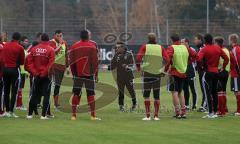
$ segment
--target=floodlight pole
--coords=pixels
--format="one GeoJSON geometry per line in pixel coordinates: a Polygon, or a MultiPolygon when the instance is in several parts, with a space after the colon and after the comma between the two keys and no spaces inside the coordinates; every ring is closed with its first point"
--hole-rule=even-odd
{"type": "Polygon", "coordinates": [[[128,30],[128,0],[125,0],[125,36],[126,42],[124,43],[128,44],[127,39],[128,34],[127,36],[128,30]]]}
{"type": "Polygon", "coordinates": [[[206,28],[206,32],[209,33],[209,0],[207,0],[207,19],[206,28]]]}
{"type": "Polygon", "coordinates": [[[42,17],[42,31],[44,34],[46,30],[45,25],[45,0],[41,1],[43,2],[43,6],[42,17]]]}
{"type": "Polygon", "coordinates": [[[160,30],[159,22],[158,13],[158,6],[156,0],[154,0],[154,6],[155,18],[156,22],[157,32],[158,42],[160,42],[161,35],[160,30]]]}
{"type": "Polygon", "coordinates": [[[1,24],[0,28],[1,34],[3,31],[3,18],[1,16],[1,19],[0,26],[1,24]]]}

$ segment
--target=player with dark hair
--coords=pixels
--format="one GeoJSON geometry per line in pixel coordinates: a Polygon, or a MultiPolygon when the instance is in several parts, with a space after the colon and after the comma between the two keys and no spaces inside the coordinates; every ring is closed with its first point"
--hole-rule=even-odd
{"type": "Polygon", "coordinates": [[[60,30],[56,30],[54,36],[54,37],[50,42],[50,47],[51,45],[54,49],[55,53],[55,62],[52,69],[53,73],[54,88],[54,92],[53,96],[54,100],[54,104],[55,108],[59,108],[60,104],[59,103],[59,96],[60,88],[64,75],[65,71],[68,66],[68,58],[67,54],[68,48],[66,41],[63,40],[63,32],[60,30]]]}
{"type": "MultiPolygon", "coordinates": [[[[204,70],[205,66],[205,60],[203,59],[197,66],[197,70],[198,72],[200,85],[202,96],[201,102],[201,106],[198,110],[198,112],[205,112],[207,109],[207,105],[206,96],[204,92],[204,89],[202,83],[202,79],[205,69],[204,70]]],[[[204,46],[204,39],[202,34],[197,34],[194,38],[194,43],[197,49],[196,50],[198,53],[204,46]]]]}
{"type": "Polygon", "coordinates": [[[184,45],[181,44],[179,35],[177,34],[175,34],[171,36],[172,43],[173,43],[168,49],[168,54],[171,61],[171,65],[170,74],[171,76],[169,86],[169,91],[173,92],[172,93],[173,103],[175,110],[175,115],[174,117],[178,119],[182,118],[186,118],[186,112],[185,99],[183,95],[182,97],[183,84],[185,83],[183,83],[187,76],[186,75],[187,68],[189,61],[190,58],[194,59],[196,55],[195,51],[191,50],[193,49],[188,48],[184,45]]]}
{"type": "Polygon", "coordinates": [[[14,32],[12,36],[12,41],[5,44],[3,50],[3,63],[4,61],[3,70],[4,92],[4,102],[6,109],[5,117],[12,117],[17,118],[18,116],[14,114],[14,109],[16,101],[16,97],[18,89],[18,86],[20,78],[20,72],[19,67],[24,64],[25,56],[24,49],[19,43],[21,36],[22,35],[18,32],[14,32]],[[11,98],[9,97],[10,95],[11,92],[11,98]]]}
{"type": "Polygon", "coordinates": [[[55,55],[53,48],[49,45],[49,38],[47,34],[42,34],[41,38],[42,42],[36,46],[32,48],[31,53],[27,56],[28,62],[25,66],[26,70],[27,70],[32,74],[33,78],[32,92],[30,98],[29,105],[29,109],[27,117],[27,119],[31,119],[33,118],[32,114],[34,113],[32,112],[37,110],[37,104],[39,97],[43,96],[43,105],[41,117],[42,120],[45,120],[49,118],[48,115],[50,115],[50,99],[51,85],[51,81],[49,77],[49,71],[54,63],[55,55]]]}
{"type": "Polygon", "coordinates": [[[76,120],[77,107],[80,103],[81,98],[82,94],[82,88],[84,84],[85,86],[87,97],[88,105],[89,105],[91,113],[91,120],[100,120],[100,119],[96,117],[95,100],[95,76],[98,70],[98,51],[95,45],[91,44],[93,43],[89,41],[89,34],[87,30],[83,30],[82,32],[81,30],[80,36],[81,40],[77,42],[70,48],[69,55],[69,62],[73,76],[74,83],[73,86],[72,107],[72,120],[76,120]]]}
{"type": "MultiPolygon", "coordinates": [[[[189,100],[190,96],[189,89],[190,88],[192,95],[192,105],[191,109],[194,110],[196,109],[197,101],[196,83],[196,77],[195,79],[196,73],[196,69],[195,71],[196,66],[196,62],[195,60],[191,58],[190,60],[189,58],[189,62],[187,67],[186,74],[187,78],[184,80],[183,91],[184,91],[185,103],[186,107],[189,111],[190,107],[189,100]]],[[[187,47],[187,48],[192,50],[195,51],[195,49],[191,47],[190,47],[189,43],[189,39],[186,38],[181,40],[181,43],[187,47]]]]}
{"type": "Polygon", "coordinates": [[[205,94],[207,99],[208,105],[208,115],[207,115],[202,118],[216,118],[217,116],[218,99],[217,92],[218,73],[221,72],[225,71],[227,65],[229,61],[229,59],[228,57],[222,49],[218,46],[213,44],[213,38],[211,34],[206,34],[204,37],[205,45],[200,51],[198,54],[197,62],[199,63],[200,62],[204,59],[206,59],[206,72],[204,73],[202,81],[204,89],[205,94]],[[218,69],[219,63],[220,58],[223,58],[224,61],[221,69],[220,70],[218,69]]]}
{"type": "MultiPolygon", "coordinates": [[[[36,34],[36,38],[35,41],[33,41],[31,45],[29,47],[27,51],[28,54],[30,54],[33,47],[37,46],[41,41],[41,37],[42,33],[40,32],[36,34]]],[[[32,88],[31,90],[33,80],[32,79],[33,76],[30,74],[29,78],[30,84],[30,94],[31,96],[31,92],[32,88]]],[[[41,103],[41,97],[39,97],[39,99],[37,101],[38,108],[41,108],[42,107],[40,103],[41,103]]],[[[28,61],[28,59],[25,59],[25,65],[27,65],[28,61]]],[[[36,110],[35,112],[36,116],[38,114],[36,110]]]]}
{"type": "MultiPolygon", "coordinates": [[[[19,87],[17,95],[16,105],[16,109],[21,110],[28,110],[24,107],[23,102],[23,89],[25,85],[25,80],[27,75],[27,71],[25,70],[23,64],[21,67],[20,65],[20,69],[21,77],[19,87]]],[[[28,38],[26,36],[22,36],[20,42],[20,44],[23,46],[24,50],[26,56],[27,54],[27,50],[29,47],[30,46],[28,38]]]]}
{"type": "Polygon", "coordinates": [[[150,96],[151,90],[153,90],[154,102],[154,120],[158,121],[159,119],[158,112],[159,114],[160,102],[160,88],[161,78],[168,69],[167,66],[165,69],[165,65],[169,65],[169,58],[166,51],[161,45],[157,44],[157,39],[155,34],[153,33],[149,33],[148,36],[148,44],[144,44],[140,49],[137,55],[137,68],[139,72],[141,69],[141,64],[142,62],[143,88],[143,93],[144,101],[146,112],[146,117],[142,119],[147,121],[151,120],[150,113],[150,107],[151,103],[150,100],[150,96]]]}

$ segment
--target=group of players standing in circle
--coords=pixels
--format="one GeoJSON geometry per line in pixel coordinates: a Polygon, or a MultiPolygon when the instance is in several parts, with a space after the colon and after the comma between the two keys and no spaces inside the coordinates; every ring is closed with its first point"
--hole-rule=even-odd
{"type": "MultiPolygon", "coordinates": [[[[167,49],[157,43],[157,39],[155,33],[148,33],[148,43],[141,46],[141,47],[135,58],[124,42],[118,42],[115,46],[115,53],[107,70],[117,70],[117,85],[119,92],[119,97],[118,102],[120,111],[124,111],[124,88],[127,88],[132,98],[132,105],[131,110],[136,110],[138,105],[134,86],[134,77],[133,72],[135,67],[142,73],[143,83],[143,93],[146,116],[143,120],[151,120],[151,101],[150,96],[151,90],[153,90],[154,104],[153,120],[159,120],[160,97],[161,78],[167,75],[169,76],[168,90],[172,93],[173,104],[175,112],[174,117],[178,119],[186,118],[188,109],[196,110],[197,106],[197,96],[195,84],[196,71],[198,71],[202,94],[202,100],[201,107],[197,110],[200,112],[208,111],[208,114],[202,118],[215,118],[225,116],[228,112],[226,91],[229,73],[231,77],[231,89],[235,94],[237,102],[237,107],[236,116],[240,116],[240,71],[239,67],[240,61],[240,47],[237,42],[238,40],[238,35],[234,34],[230,36],[231,49],[226,48],[222,37],[213,38],[210,34],[195,36],[194,42],[198,49],[190,47],[188,38],[180,39],[179,35],[175,34],[171,35],[172,44],[167,49]],[[192,106],[190,108],[189,97],[189,86],[193,96],[192,106]]],[[[14,109],[26,110],[22,101],[24,84],[27,73],[30,73],[30,92],[27,119],[33,119],[33,114],[38,115],[38,107],[41,106],[41,98],[43,97],[41,119],[45,120],[54,117],[50,110],[50,99],[52,80],[54,83],[54,91],[53,96],[55,108],[59,108],[59,94],[60,88],[66,69],[70,67],[73,78],[73,86],[71,100],[72,115],[71,119],[76,121],[77,115],[77,109],[80,104],[83,85],[86,89],[87,99],[91,115],[91,120],[102,120],[96,116],[95,99],[95,84],[98,80],[99,58],[97,42],[92,41],[90,31],[86,30],[81,31],[80,36],[80,40],[68,48],[68,44],[63,39],[63,34],[61,30],[56,30],[54,37],[51,41],[48,35],[39,33],[37,36],[37,40],[30,45],[26,37],[17,32],[13,33],[11,42],[7,42],[4,36],[0,36],[0,61],[1,65],[0,74],[1,81],[0,82],[1,93],[0,106],[0,117],[19,117],[14,113],[14,109]]]]}

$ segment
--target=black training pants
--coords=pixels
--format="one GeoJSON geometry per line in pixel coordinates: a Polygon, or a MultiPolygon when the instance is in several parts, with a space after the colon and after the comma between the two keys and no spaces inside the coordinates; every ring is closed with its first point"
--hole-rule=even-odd
{"type": "Polygon", "coordinates": [[[218,102],[217,88],[218,78],[218,73],[206,72],[205,72],[203,76],[203,83],[204,93],[205,93],[207,97],[206,98],[208,103],[208,107],[209,113],[214,113],[212,112],[216,113],[217,112],[218,102]]]}
{"type": "Polygon", "coordinates": [[[19,69],[17,68],[4,68],[3,70],[3,74],[4,90],[4,103],[6,108],[6,112],[13,112],[14,110],[16,99],[17,93],[19,86],[19,82],[20,78],[19,69]],[[10,91],[11,93],[11,99],[10,96],[10,91]]]}
{"type": "Polygon", "coordinates": [[[207,107],[206,96],[204,92],[204,89],[202,80],[204,73],[202,70],[200,73],[199,71],[199,78],[200,86],[202,94],[202,97],[201,106],[205,108],[207,107]]]}
{"type": "Polygon", "coordinates": [[[36,110],[38,101],[41,96],[44,96],[43,101],[42,116],[47,116],[45,115],[50,114],[50,98],[51,86],[51,82],[49,78],[47,77],[42,78],[38,77],[35,77],[33,78],[32,93],[30,97],[29,106],[29,111],[28,115],[32,115],[34,110],[36,110]]]}
{"type": "Polygon", "coordinates": [[[0,112],[3,112],[4,108],[4,104],[3,99],[4,101],[3,94],[3,80],[1,77],[0,82],[0,112]]]}
{"type": "Polygon", "coordinates": [[[136,94],[134,88],[133,80],[131,79],[122,79],[118,78],[117,80],[118,90],[119,97],[118,102],[120,106],[123,106],[124,104],[124,91],[125,87],[127,88],[130,95],[132,99],[132,104],[135,105],[136,105],[137,101],[136,100],[136,94]]]}
{"type": "Polygon", "coordinates": [[[187,106],[189,106],[189,101],[190,95],[189,88],[190,88],[192,95],[192,106],[195,107],[196,107],[197,100],[197,96],[195,82],[195,78],[186,78],[185,80],[184,78],[183,92],[184,90],[185,104],[187,106]]]}

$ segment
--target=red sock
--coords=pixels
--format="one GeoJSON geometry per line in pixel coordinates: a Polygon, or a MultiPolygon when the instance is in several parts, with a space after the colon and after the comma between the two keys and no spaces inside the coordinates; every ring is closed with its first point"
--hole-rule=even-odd
{"type": "Polygon", "coordinates": [[[54,96],[54,105],[57,106],[58,106],[59,103],[58,102],[59,96],[57,95],[58,96],[54,96]]]}
{"type": "Polygon", "coordinates": [[[155,100],[154,103],[154,117],[158,117],[158,115],[160,104],[160,100],[155,100]]]}
{"type": "Polygon", "coordinates": [[[72,116],[76,117],[77,107],[77,106],[80,102],[79,96],[75,95],[72,97],[72,116]]]}
{"type": "Polygon", "coordinates": [[[179,107],[175,107],[175,111],[177,117],[178,116],[180,115],[180,108],[179,107]]]}
{"type": "Polygon", "coordinates": [[[186,113],[186,106],[185,106],[181,108],[181,116],[185,115],[186,113]]]}
{"type": "Polygon", "coordinates": [[[224,103],[224,112],[227,113],[228,113],[227,100],[227,96],[225,91],[224,93],[224,98],[223,96],[224,101],[223,99],[224,103]]]}
{"type": "Polygon", "coordinates": [[[150,100],[146,100],[144,102],[146,111],[146,115],[148,119],[150,116],[150,100]]]}
{"type": "Polygon", "coordinates": [[[95,104],[95,96],[93,95],[94,96],[89,96],[87,97],[88,103],[89,107],[90,105],[91,115],[92,117],[96,117],[95,104]]]}
{"type": "Polygon", "coordinates": [[[240,94],[237,94],[237,112],[240,113],[240,94]]]}
{"type": "Polygon", "coordinates": [[[221,92],[219,92],[218,95],[218,111],[220,115],[223,115],[224,113],[224,94],[221,92]]]}
{"type": "Polygon", "coordinates": [[[22,107],[23,106],[22,99],[22,90],[19,90],[17,96],[17,102],[16,107],[22,107]]]}

